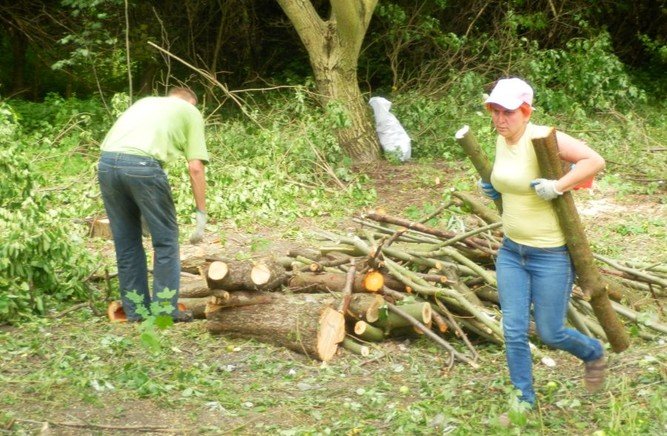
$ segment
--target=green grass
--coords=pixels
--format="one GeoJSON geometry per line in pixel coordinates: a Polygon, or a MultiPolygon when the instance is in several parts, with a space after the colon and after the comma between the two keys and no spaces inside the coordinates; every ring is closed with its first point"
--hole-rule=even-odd
{"type": "MultiPolygon", "coordinates": [[[[302,356],[253,341],[237,340],[207,334],[202,321],[169,329],[161,336],[163,350],[151,354],[139,344],[137,326],[111,324],[81,312],[61,320],[33,322],[0,334],[0,409],[5,423],[15,419],[11,431],[34,431],[33,421],[64,422],[85,413],[90,424],[120,423],[133,414],[133,406],[152,410],[140,424],[148,426],[161,426],[194,432],[253,434],[470,434],[493,434],[502,431],[496,417],[510,407],[513,395],[508,384],[503,352],[497,346],[479,345],[481,369],[475,370],[461,363],[448,370],[446,354],[426,340],[382,343],[375,352],[376,359],[366,360],[342,351],[328,364],[311,361],[302,356]]],[[[660,434],[667,430],[667,346],[637,342],[628,351],[611,357],[609,389],[595,396],[586,396],[581,383],[582,366],[566,353],[544,350],[558,362],[555,369],[535,363],[535,377],[540,407],[517,418],[517,422],[526,421],[508,432],[530,434],[641,434],[660,434]]]]}
{"type": "MultiPolygon", "coordinates": [[[[383,343],[369,361],[343,351],[325,365],[288,351],[263,344],[207,334],[202,322],[175,326],[159,333],[162,349],[154,353],[143,347],[138,326],[113,325],[83,309],[57,320],[33,319],[14,327],[0,327],[0,433],[36,433],[46,420],[59,430],[78,431],[52,423],[85,421],[91,424],[162,426],[187,433],[278,434],[585,434],[610,435],[667,433],[667,349],[664,342],[644,342],[634,336],[630,350],[612,357],[609,389],[593,397],[585,396],[581,382],[581,364],[565,353],[542,350],[559,363],[556,368],[534,365],[539,407],[535,411],[514,416],[517,425],[507,431],[497,426],[497,416],[511,408],[515,399],[509,383],[502,348],[479,343],[481,369],[475,370],[460,363],[447,371],[447,355],[428,341],[383,343]]],[[[448,199],[450,188],[474,190],[476,177],[451,138],[463,121],[470,123],[481,141],[490,148],[493,136],[486,114],[454,110],[451,101],[414,100],[411,105],[422,109],[406,118],[406,127],[420,127],[414,139],[418,159],[408,165],[385,165],[368,174],[354,173],[330,134],[321,132],[328,116],[287,98],[278,100],[261,129],[246,120],[217,120],[210,130],[210,149],[213,159],[208,171],[211,227],[220,237],[220,246],[240,233],[248,241],[237,253],[246,258],[268,249],[277,238],[307,242],[307,226],[349,226],[348,219],[366,207],[381,206],[415,220],[427,215],[448,199]]],[[[666,152],[646,152],[667,137],[665,111],[647,106],[641,114],[543,117],[543,122],[566,126],[563,130],[584,136],[611,162],[599,180],[601,194],[576,194],[583,203],[601,197],[609,202],[610,212],[585,219],[594,251],[617,258],[650,262],[665,254],[665,221],[660,209],[665,187],[633,180],[635,175],[654,177],[664,171],[666,152]]],[[[21,136],[27,153],[45,179],[44,188],[53,192],[51,208],[65,219],[75,220],[103,212],[95,177],[97,141],[104,130],[97,124],[84,124],[60,134],[77,113],[76,104],[60,101],[42,117],[33,116],[21,136]]],[[[184,167],[170,170],[183,235],[189,231],[192,200],[184,167]]],[[[432,222],[442,226],[460,222],[460,215],[442,215],[432,222]]],[[[109,249],[101,241],[90,241],[87,246],[95,254],[109,249]]],[[[26,105],[21,111],[29,118],[32,110],[47,110],[26,105]]],[[[69,300],[51,311],[72,306],[69,300]]],[[[457,347],[459,339],[448,338],[457,347]]]]}

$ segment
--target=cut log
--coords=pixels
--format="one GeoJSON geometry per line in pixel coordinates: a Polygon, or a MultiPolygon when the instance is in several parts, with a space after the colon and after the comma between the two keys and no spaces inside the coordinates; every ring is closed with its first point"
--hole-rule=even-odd
{"type": "Polygon", "coordinates": [[[122,307],[122,303],[119,301],[113,301],[109,303],[107,313],[108,317],[111,322],[126,322],[127,320],[126,315],[122,307]]]}
{"type": "Polygon", "coordinates": [[[213,294],[207,285],[205,280],[199,276],[195,278],[181,279],[181,282],[179,292],[179,298],[198,298],[207,297],[213,294]]]}
{"type": "MultiPolygon", "coordinates": [[[[296,274],[289,279],[288,286],[292,292],[342,292],[345,286],[346,280],[346,274],[342,272],[338,273],[333,272],[315,273],[304,272],[296,274]]],[[[370,292],[376,292],[381,289],[383,285],[378,288],[378,284],[384,280],[382,274],[376,271],[372,271],[366,274],[357,273],[354,278],[353,289],[353,293],[370,292]],[[371,278],[366,280],[367,274],[371,274],[371,278]],[[365,288],[368,285],[370,289],[365,288]]]]}
{"type": "MultiPolygon", "coordinates": [[[[229,271],[228,266],[226,262],[218,261],[211,262],[206,269],[206,279],[214,282],[218,282],[224,279],[227,275],[229,271]]],[[[211,287],[214,289],[216,287],[211,287]]]]}
{"type": "Polygon", "coordinates": [[[290,257],[295,258],[300,256],[308,259],[314,262],[319,262],[322,257],[321,253],[317,250],[309,248],[294,248],[289,250],[287,255],[290,257]]]}
{"type": "Polygon", "coordinates": [[[279,288],[287,281],[287,276],[285,268],[279,263],[268,260],[264,260],[254,265],[251,271],[251,280],[256,290],[274,290],[279,288]]]}
{"type": "Polygon", "coordinates": [[[368,292],[376,292],[380,291],[383,287],[385,278],[381,272],[374,270],[370,270],[364,275],[362,285],[364,290],[368,292]]]}
{"type": "MultiPolygon", "coordinates": [[[[615,352],[621,352],[629,347],[629,340],[627,332],[623,324],[619,321],[607,295],[607,289],[613,285],[604,279],[594,262],[594,258],[575,205],[571,192],[567,192],[552,201],[570,253],[577,275],[577,282],[590,298],[590,304],[612,347],[615,352]]],[[[559,153],[555,129],[551,129],[549,136],[542,138],[535,138],[532,141],[543,178],[559,180],[563,174],[559,153]]]]}
{"type": "Polygon", "coordinates": [[[377,308],[383,304],[384,300],[382,296],[376,294],[358,293],[352,296],[346,315],[350,316],[355,319],[365,319],[370,322],[377,320],[377,308]],[[368,320],[368,314],[373,312],[372,320],[368,320]]]}
{"type": "MultiPolygon", "coordinates": [[[[488,157],[479,144],[473,133],[467,125],[465,125],[455,133],[455,138],[473,164],[473,165],[484,182],[489,182],[493,167],[488,157]]],[[[502,198],[493,201],[500,214],[502,214],[502,198]]]]}
{"type": "Polygon", "coordinates": [[[347,350],[360,355],[363,357],[366,357],[370,355],[370,351],[369,346],[363,345],[346,336],[342,343],[343,347],[347,350]]]}
{"type": "Polygon", "coordinates": [[[355,323],[354,328],[354,333],[360,338],[366,341],[373,342],[379,342],[383,341],[385,337],[384,332],[380,329],[371,325],[364,321],[360,320],[355,323]]]}
{"type": "Polygon", "coordinates": [[[207,329],[212,333],[218,333],[237,337],[252,338],[262,342],[285,347],[322,361],[328,361],[333,357],[339,344],[345,338],[345,321],[343,315],[335,309],[335,300],[329,295],[320,294],[308,296],[276,293],[272,295],[273,300],[271,305],[253,305],[216,310],[207,314],[207,329]]]}
{"type": "Polygon", "coordinates": [[[375,323],[380,317],[380,308],[384,306],[386,302],[384,298],[379,295],[375,295],[374,301],[372,303],[367,309],[365,315],[366,320],[371,323],[375,323]]]}
{"type": "Polygon", "coordinates": [[[204,267],[214,261],[225,261],[225,259],[220,258],[217,256],[198,255],[194,255],[191,253],[182,253],[181,258],[181,271],[189,273],[204,276],[203,271],[204,267]]]}
{"type": "Polygon", "coordinates": [[[108,240],[113,238],[110,226],[110,222],[108,218],[101,218],[92,220],[90,231],[90,236],[96,238],[106,239],[108,240]]]}
{"type": "Polygon", "coordinates": [[[229,291],[246,290],[244,291],[272,290],[281,286],[285,281],[287,277],[285,269],[280,263],[269,260],[264,260],[257,262],[246,260],[241,261],[216,261],[204,266],[203,270],[206,278],[207,284],[210,289],[223,289],[229,291]]]}
{"type": "MultiPolygon", "coordinates": [[[[127,322],[127,317],[122,306],[122,302],[119,300],[114,300],[109,303],[107,310],[107,316],[111,322],[120,322],[122,323],[127,322]]],[[[183,304],[179,302],[177,308],[182,311],[187,309],[183,304]]]]}
{"type": "Polygon", "coordinates": [[[223,291],[225,293],[212,296],[207,299],[208,308],[206,309],[207,313],[226,308],[265,304],[272,303],[275,293],[248,291],[235,291],[230,293],[223,291]]]}
{"type": "MultiPolygon", "coordinates": [[[[398,306],[401,310],[416,319],[423,324],[430,324],[432,319],[432,309],[430,303],[426,302],[421,302],[419,303],[411,303],[398,306]]],[[[406,319],[406,318],[395,313],[388,311],[385,316],[380,316],[378,320],[373,323],[374,326],[380,328],[386,332],[390,332],[394,329],[413,325],[406,319]]]]}
{"type": "Polygon", "coordinates": [[[205,311],[206,307],[209,297],[202,297],[200,298],[179,298],[178,302],[179,306],[183,307],[187,310],[191,311],[195,319],[206,319],[205,311]]]}

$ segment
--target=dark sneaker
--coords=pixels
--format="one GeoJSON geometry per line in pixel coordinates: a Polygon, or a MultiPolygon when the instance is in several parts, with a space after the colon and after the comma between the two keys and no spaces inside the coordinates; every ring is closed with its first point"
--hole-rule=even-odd
{"type": "Polygon", "coordinates": [[[193,321],[193,315],[191,311],[189,310],[178,310],[174,312],[173,311],[172,316],[174,323],[185,322],[189,322],[193,321]]]}

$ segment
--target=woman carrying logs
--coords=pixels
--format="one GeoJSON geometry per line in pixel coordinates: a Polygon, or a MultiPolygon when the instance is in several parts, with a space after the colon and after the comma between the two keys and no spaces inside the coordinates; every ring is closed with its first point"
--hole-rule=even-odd
{"type": "Polygon", "coordinates": [[[556,133],[561,160],[577,165],[558,180],[540,179],[540,171],[531,139],[548,136],[550,127],[534,125],[530,121],[532,112],[533,90],[526,82],[518,78],[500,79],[485,102],[498,135],[490,184],[479,181],[484,194],[494,200],[502,197],[504,239],[498,254],[496,268],[506,347],[506,355],[511,382],[521,392],[520,399],[533,407],[535,400],[528,335],[531,303],[538,335],[545,344],[568,352],[585,362],[584,381],[589,392],[595,392],[603,386],[606,366],[603,347],[600,342],[564,325],[569,300],[574,278],[574,270],[554,208],[551,201],[601,171],[605,165],[603,158],[583,142],[561,132],[556,133]]]}

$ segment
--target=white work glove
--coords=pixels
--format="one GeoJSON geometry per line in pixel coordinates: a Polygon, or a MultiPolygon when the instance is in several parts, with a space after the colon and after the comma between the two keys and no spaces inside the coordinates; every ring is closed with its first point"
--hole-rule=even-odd
{"type": "Polygon", "coordinates": [[[552,200],[563,194],[563,192],[559,192],[556,188],[556,180],[551,180],[540,178],[532,181],[531,185],[535,190],[538,196],[545,200],[552,200]]]}
{"type": "Polygon", "coordinates": [[[207,222],[207,216],[206,212],[201,211],[197,209],[196,216],[196,227],[190,237],[190,244],[197,244],[203,240],[204,234],[205,226],[207,222]]]}

